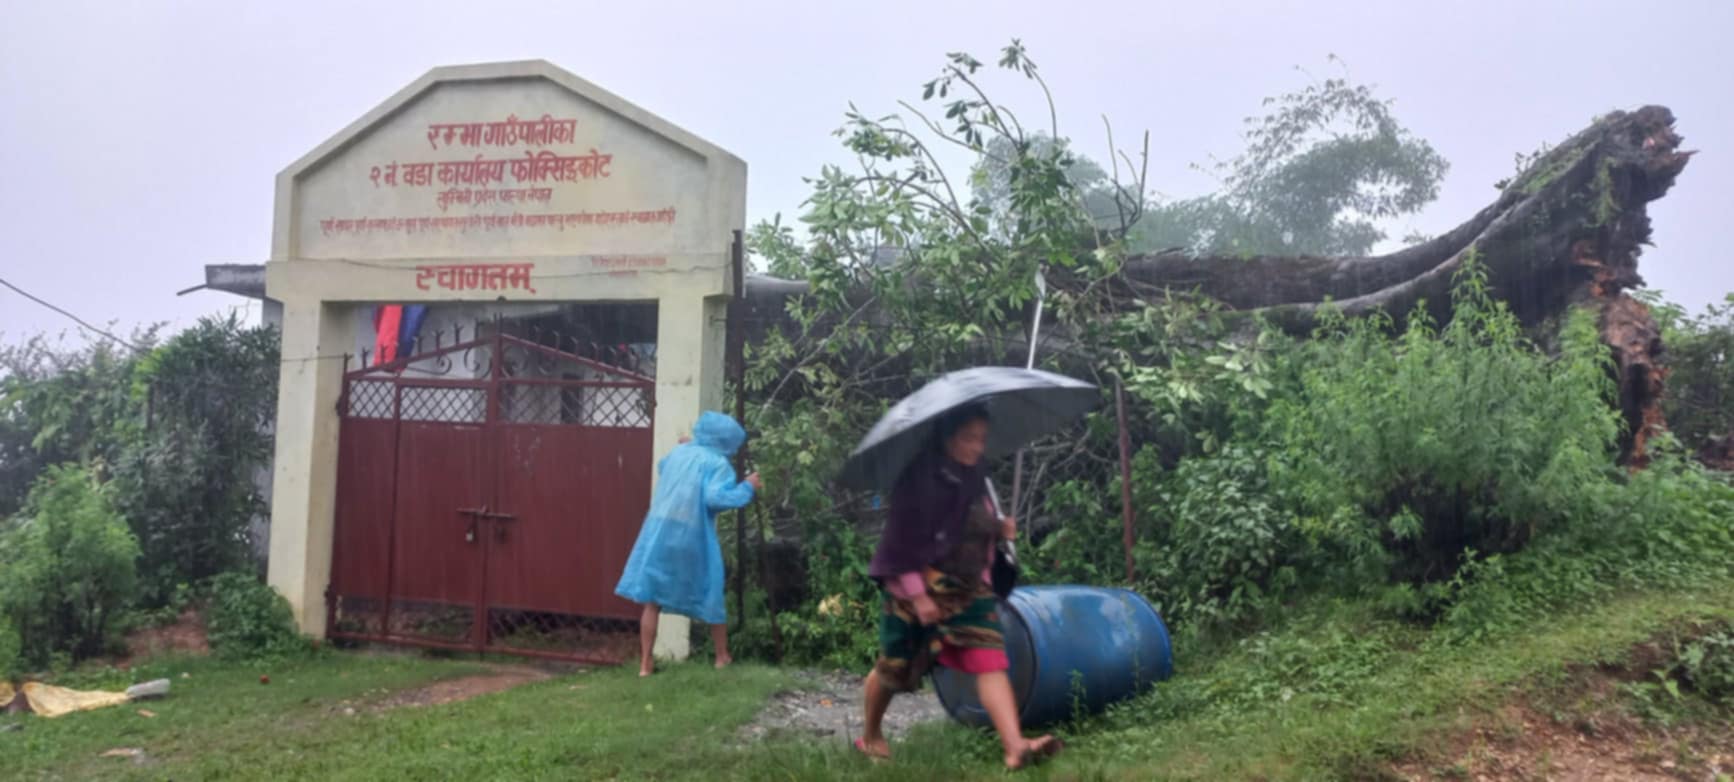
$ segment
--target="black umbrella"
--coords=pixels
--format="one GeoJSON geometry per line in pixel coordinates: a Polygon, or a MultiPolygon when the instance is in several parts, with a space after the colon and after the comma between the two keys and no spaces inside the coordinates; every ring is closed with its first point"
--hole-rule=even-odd
{"type": "Polygon", "coordinates": [[[939,377],[893,406],[863,438],[844,466],[838,480],[846,487],[862,490],[890,489],[916,454],[933,443],[935,421],[951,411],[975,403],[986,403],[992,419],[986,457],[1010,454],[1031,441],[1063,429],[1096,406],[1101,399],[1095,385],[1046,371],[1011,367],[979,367],[950,373],[939,377]]]}

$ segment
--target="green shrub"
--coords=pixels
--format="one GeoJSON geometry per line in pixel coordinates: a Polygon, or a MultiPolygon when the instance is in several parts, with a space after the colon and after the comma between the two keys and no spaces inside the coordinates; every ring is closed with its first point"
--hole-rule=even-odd
{"type": "MultiPolygon", "coordinates": [[[[1117,503],[1121,483],[1117,478],[1105,486],[1086,480],[1072,479],[1047,487],[1043,507],[1045,517],[1058,520],[1058,525],[1035,545],[1028,548],[1022,561],[1023,577],[1031,583],[1122,583],[1124,574],[1123,523],[1117,507],[1111,508],[1107,503],[1110,497],[1117,503]]],[[[1135,492],[1149,484],[1134,478],[1135,492]]]]}
{"type": "Polygon", "coordinates": [[[1457,277],[1452,320],[1440,329],[1419,306],[1400,335],[1392,336],[1389,321],[1381,316],[1351,321],[1328,315],[1316,338],[1301,349],[1299,390],[1272,404],[1266,438],[1278,447],[1271,480],[1285,495],[1297,498],[1308,525],[1331,535],[1365,538],[1345,542],[1354,550],[1375,543],[1390,553],[1392,581],[1419,584],[1449,579],[1471,551],[1486,554],[1518,551],[1539,535],[1571,525],[1585,489],[1609,482],[1619,418],[1607,400],[1611,390],[1606,354],[1588,314],[1574,313],[1564,330],[1562,354],[1552,358],[1528,342],[1507,306],[1488,297],[1483,269],[1470,261],[1457,277]]]}
{"type": "Polygon", "coordinates": [[[1521,629],[1527,621],[1562,608],[1596,602],[1624,588],[1677,589],[1724,578],[1734,572],[1734,486],[1689,459],[1669,437],[1655,442],[1655,458],[1650,467],[1623,480],[1588,481],[1579,487],[1580,496],[1569,506],[1573,524],[1538,540],[1530,549],[1511,555],[1472,558],[1445,587],[1442,642],[1458,642],[1521,629]]]}
{"type": "Polygon", "coordinates": [[[1697,692],[1707,698],[1734,707],[1734,629],[1726,629],[1716,633],[1710,634],[1686,646],[1679,655],[1679,663],[1686,682],[1697,692]]]}
{"type": "MultiPolygon", "coordinates": [[[[858,405],[821,404],[809,399],[752,409],[748,417],[755,468],[765,476],[766,488],[747,512],[747,531],[755,549],[764,544],[767,522],[783,507],[797,509],[793,522],[799,526],[802,584],[777,596],[796,605],[781,605],[777,616],[783,660],[794,664],[857,668],[870,663],[874,656],[880,603],[876,584],[866,574],[874,543],[861,535],[856,525],[863,520],[836,506],[830,493],[835,467],[847,455],[852,443],[834,433],[862,429],[871,424],[871,412],[858,405]]],[[[750,553],[744,566],[754,588],[749,589],[746,617],[735,617],[732,582],[729,597],[730,620],[741,623],[730,644],[738,654],[769,659],[778,645],[769,625],[769,590],[785,581],[781,576],[763,584],[756,553],[750,553]]],[[[735,561],[736,512],[720,518],[724,554],[731,576],[742,564],[735,561]]]]}
{"type": "Polygon", "coordinates": [[[1663,407],[1669,427],[1690,449],[1703,449],[1715,438],[1734,434],[1734,294],[1730,294],[1722,304],[1710,304],[1701,315],[1690,316],[1680,307],[1662,302],[1654,293],[1643,297],[1651,304],[1657,320],[1662,325],[1664,350],[1661,359],[1668,372],[1663,407]]]}
{"type": "MultiPolygon", "coordinates": [[[[1163,469],[1157,447],[1146,447],[1133,458],[1133,502],[1135,509],[1134,584],[1170,622],[1239,622],[1294,594],[1310,571],[1315,574],[1326,564],[1320,542],[1300,528],[1291,500],[1276,493],[1267,480],[1264,455],[1253,445],[1235,438],[1209,454],[1183,459],[1172,469],[1163,469]]],[[[1028,583],[1125,584],[1124,525],[1119,506],[1119,480],[1102,487],[1074,479],[1048,489],[1045,500],[1046,514],[1062,523],[1043,538],[1024,562],[1028,583]]]]}
{"type": "Polygon", "coordinates": [[[21,641],[15,629],[4,615],[0,615],[0,682],[6,681],[17,672],[18,665],[21,652],[21,641]]]}
{"type": "Polygon", "coordinates": [[[87,470],[72,465],[47,469],[32,488],[23,512],[0,541],[0,613],[9,618],[19,635],[22,657],[28,665],[42,665],[59,655],[78,660],[104,653],[135,592],[138,546],[123,519],[113,510],[103,488],[87,470]]]}
{"type": "Polygon", "coordinates": [[[1184,460],[1162,483],[1159,501],[1144,507],[1154,518],[1136,547],[1138,577],[1146,593],[1155,598],[1165,613],[1182,620],[1209,619],[1234,620],[1261,608],[1268,594],[1280,593],[1295,584],[1295,565],[1305,549],[1290,516],[1269,489],[1261,464],[1249,448],[1232,444],[1214,456],[1184,460]]]}
{"type": "MultiPolygon", "coordinates": [[[[830,667],[857,668],[870,664],[876,655],[881,598],[875,583],[866,575],[873,544],[861,538],[850,524],[832,516],[807,526],[804,550],[807,560],[809,595],[799,608],[777,615],[787,660],[830,667]]],[[[762,618],[767,612],[762,606],[750,612],[762,618]]]]}
{"type": "Polygon", "coordinates": [[[296,631],[290,606],[283,597],[250,573],[232,572],[216,576],[210,583],[210,602],[206,617],[208,638],[214,653],[225,659],[244,660],[287,656],[306,652],[311,646],[296,631]]]}
{"type": "MultiPolygon", "coordinates": [[[[784,644],[784,659],[793,662],[839,669],[858,670],[871,665],[878,652],[877,631],[881,610],[880,596],[875,593],[863,596],[860,590],[852,590],[850,594],[836,593],[810,601],[793,611],[779,612],[777,619],[784,644]]],[[[762,603],[749,609],[750,624],[756,624],[758,634],[768,633],[766,609],[762,603]]]]}

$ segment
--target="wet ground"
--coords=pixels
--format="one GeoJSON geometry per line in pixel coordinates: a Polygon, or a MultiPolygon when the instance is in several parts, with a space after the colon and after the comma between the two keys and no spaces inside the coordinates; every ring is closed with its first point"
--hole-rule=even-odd
{"type": "MultiPolygon", "coordinates": [[[[773,695],[762,712],[741,731],[743,738],[752,741],[784,737],[799,737],[848,744],[861,734],[862,714],[862,674],[840,672],[805,672],[796,688],[773,695]]],[[[917,724],[946,720],[947,715],[930,685],[917,693],[898,696],[893,702],[886,716],[884,726],[886,733],[895,739],[917,724]]]]}

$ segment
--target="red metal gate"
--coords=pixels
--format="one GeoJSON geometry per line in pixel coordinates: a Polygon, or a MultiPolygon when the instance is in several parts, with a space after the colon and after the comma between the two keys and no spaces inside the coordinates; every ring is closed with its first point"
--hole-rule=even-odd
{"type": "Polygon", "coordinates": [[[332,637],[602,662],[625,660],[636,651],[637,608],[612,593],[649,504],[655,383],[630,351],[565,349],[561,341],[508,335],[496,323],[492,333],[415,355],[346,372],[343,390],[328,632],[332,637]]]}

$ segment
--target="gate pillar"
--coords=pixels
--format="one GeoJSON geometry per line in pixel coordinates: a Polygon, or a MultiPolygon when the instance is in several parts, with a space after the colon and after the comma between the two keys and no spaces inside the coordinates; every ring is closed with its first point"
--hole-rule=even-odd
{"type": "Polygon", "coordinates": [[[344,354],[351,338],[347,306],[290,297],[284,304],[275,448],[268,573],[269,584],[288,599],[300,631],[323,638],[327,626],[324,593],[331,571],[333,508],[335,497],[338,421],[335,413],[344,370],[344,354]]]}
{"type": "MultiPolygon", "coordinates": [[[[674,448],[682,435],[688,435],[702,410],[723,410],[724,368],[727,296],[662,297],[658,307],[657,404],[654,417],[655,439],[654,453],[659,457],[674,448]]],[[[655,651],[658,657],[685,659],[690,653],[690,619],[664,612],[660,619],[655,651]]],[[[653,474],[652,485],[661,477],[653,474]]]]}

